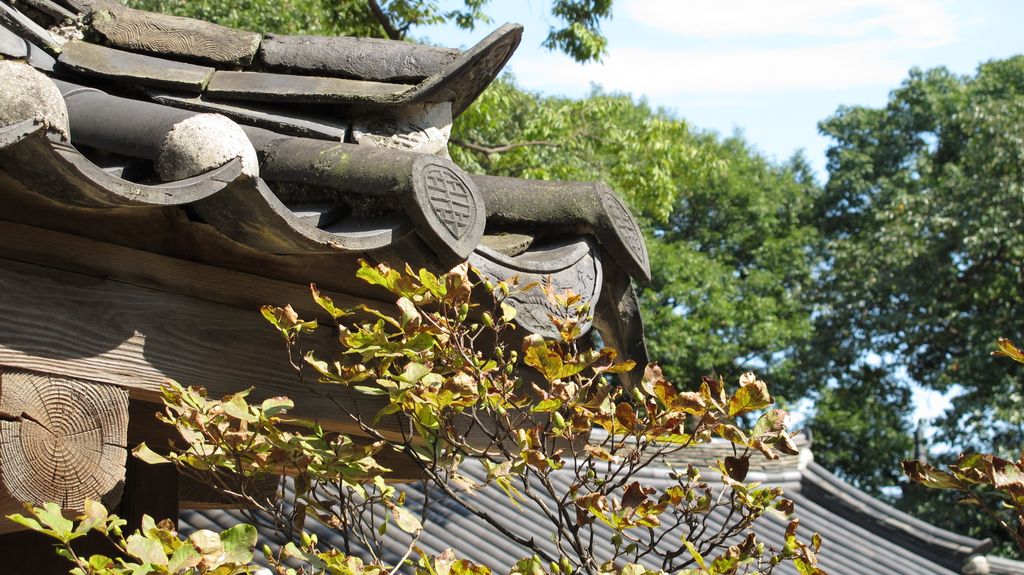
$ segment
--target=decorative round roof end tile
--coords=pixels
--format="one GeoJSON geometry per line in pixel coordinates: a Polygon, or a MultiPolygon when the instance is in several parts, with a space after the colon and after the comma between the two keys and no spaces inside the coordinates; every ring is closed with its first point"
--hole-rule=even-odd
{"type": "Polygon", "coordinates": [[[411,203],[405,207],[421,236],[440,256],[457,262],[465,260],[479,243],[483,233],[485,221],[485,208],[479,192],[473,181],[451,162],[435,157],[425,155],[414,169],[411,203]]]}

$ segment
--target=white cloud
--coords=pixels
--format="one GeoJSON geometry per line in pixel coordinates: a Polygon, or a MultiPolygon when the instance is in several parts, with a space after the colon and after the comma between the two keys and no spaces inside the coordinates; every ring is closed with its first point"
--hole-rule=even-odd
{"type": "Polygon", "coordinates": [[[662,50],[642,48],[613,49],[603,63],[581,66],[563,58],[520,59],[512,65],[518,77],[529,87],[570,92],[595,82],[610,90],[626,91],[658,98],[676,95],[742,94],[793,91],[836,90],[875,84],[894,85],[905,75],[908,65],[900,59],[890,57],[891,43],[866,41],[829,44],[811,47],[746,50],[662,50]]]}
{"type": "Polygon", "coordinates": [[[814,91],[837,91],[867,86],[896,86],[915,62],[915,56],[932,47],[954,43],[958,24],[946,0],[627,0],[616,16],[627,18],[636,29],[627,42],[613,41],[603,63],[580,66],[563,57],[548,54],[534,58],[516,58],[512,67],[527,87],[580,95],[580,87],[596,83],[608,89],[646,95],[656,99],[701,95],[713,96],[814,91]],[[677,41],[643,32],[653,29],[677,36],[677,41]]]}
{"type": "Polygon", "coordinates": [[[628,0],[620,13],[648,26],[674,33],[686,38],[794,38],[805,37],[847,39],[874,37],[888,38],[910,46],[925,47],[948,44],[956,37],[957,23],[945,0],[628,0]]]}

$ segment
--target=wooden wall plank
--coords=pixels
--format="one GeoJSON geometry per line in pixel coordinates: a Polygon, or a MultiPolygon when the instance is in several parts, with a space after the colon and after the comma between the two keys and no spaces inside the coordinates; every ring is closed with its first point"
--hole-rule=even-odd
{"type": "MultiPolygon", "coordinates": [[[[342,388],[317,385],[313,387],[301,385],[287,361],[283,343],[258,312],[88,276],[0,259],[0,315],[6,319],[0,334],[0,365],[115,384],[128,388],[133,400],[158,401],[160,384],[169,377],[185,385],[202,385],[216,398],[254,386],[253,398],[287,395],[296,401],[295,415],[319,420],[326,429],[358,433],[358,428],[343,416],[338,406],[371,415],[383,405],[379,401],[354,396],[342,388]]],[[[304,343],[304,349],[334,350],[337,345],[327,327],[304,343]]],[[[379,425],[385,431],[398,432],[398,421],[386,420],[379,425]]]]}
{"type": "Polygon", "coordinates": [[[143,515],[148,515],[158,522],[167,518],[177,524],[179,505],[179,475],[174,465],[169,463],[159,464],[148,464],[132,456],[128,461],[125,487],[118,515],[128,522],[126,527],[127,533],[140,528],[143,515]]]}
{"type": "MultiPolygon", "coordinates": [[[[307,285],[282,281],[148,252],[59,232],[0,220],[0,257],[22,262],[41,265],[98,277],[115,279],[125,283],[193,297],[209,301],[256,309],[265,304],[281,305],[289,304],[309,318],[319,311],[313,302],[307,285]]],[[[371,301],[353,296],[324,290],[339,307],[353,307],[361,303],[379,304],[383,308],[392,304],[371,301]]]]}

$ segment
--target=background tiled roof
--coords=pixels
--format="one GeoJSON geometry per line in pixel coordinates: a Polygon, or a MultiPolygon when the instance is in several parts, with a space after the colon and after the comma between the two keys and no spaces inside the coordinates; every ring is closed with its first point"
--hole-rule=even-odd
{"type": "MultiPolygon", "coordinates": [[[[795,502],[802,533],[819,532],[825,543],[819,556],[822,568],[833,575],[875,575],[886,573],[913,575],[955,575],[981,541],[958,535],[921,522],[855,489],[814,462],[807,440],[800,440],[801,451],[799,456],[785,456],[769,463],[759,463],[756,455],[747,480],[783,486],[787,497],[795,502]]],[[[431,490],[427,525],[416,545],[432,554],[450,547],[460,556],[491,567],[500,573],[505,572],[519,559],[528,554],[463,509],[436,488],[431,490]]],[[[487,487],[471,499],[475,506],[501,520],[515,532],[532,537],[553,550],[544,527],[548,522],[539,511],[526,504],[519,508],[513,507],[506,496],[495,487],[487,487]]],[[[183,530],[202,529],[223,530],[241,519],[236,510],[191,510],[182,512],[180,525],[183,530]]],[[[731,452],[729,445],[715,442],[706,446],[683,450],[674,457],[673,467],[689,463],[702,467],[731,452]]],[[[786,522],[768,515],[757,523],[755,530],[765,542],[778,548],[783,544],[786,522]]],[[[397,561],[408,550],[409,535],[392,529],[386,541],[387,560],[397,561]]],[[[642,471],[644,483],[665,488],[671,483],[668,468],[658,464],[642,471]]],[[[1024,573],[1024,562],[990,558],[992,574],[1024,573]]],[[[598,555],[611,556],[610,530],[599,524],[593,543],[598,555]]],[[[398,487],[405,491],[410,508],[415,511],[423,504],[423,487],[416,483],[398,487]]],[[[487,477],[481,465],[470,460],[460,467],[460,473],[482,484],[487,477]]],[[[342,546],[341,534],[320,525],[315,530],[324,545],[342,546]]],[[[556,485],[569,480],[569,470],[554,473],[556,485]]],[[[711,522],[722,522],[724,512],[715,511],[711,522]]],[[[796,571],[787,566],[779,572],[794,575],[796,571]]],[[[714,472],[705,469],[705,477],[713,482],[714,472]]]]}

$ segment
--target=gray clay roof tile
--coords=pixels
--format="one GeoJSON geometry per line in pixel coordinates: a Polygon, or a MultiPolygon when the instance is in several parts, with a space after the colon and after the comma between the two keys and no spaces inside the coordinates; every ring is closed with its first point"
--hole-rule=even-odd
{"type": "Polygon", "coordinates": [[[97,2],[96,8],[89,16],[89,28],[111,46],[126,50],[142,52],[174,59],[178,58],[221,66],[247,66],[251,64],[262,39],[262,34],[234,29],[198,20],[143,11],[125,7],[115,2],[97,2]]]}
{"type": "Polygon", "coordinates": [[[241,105],[237,102],[218,100],[209,96],[194,96],[184,95],[164,90],[145,90],[152,102],[199,112],[219,113],[240,123],[270,130],[284,135],[338,141],[346,141],[349,130],[347,123],[327,117],[305,114],[300,111],[284,110],[279,107],[254,103],[248,103],[241,105]]]}
{"type": "Polygon", "coordinates": [[[411,85],[311,76],[296,76],[256,72],[217,71],[214,75],[205,92],[217,97],[243,100],[304,103],[377,103],[382,104],[397,101],[399,96],[411,89],[411,85]]]}
{"type": "MultiPolygon", "coordinates": [[[[787,496],[794,501],[803,533],[819,532],[825,542],[819,557],[823,569],[832,575],[876,575],[880,573],[895,573],[911,575],[956,575],[972,549],[982,542],[930,527],[932,536],[942,533],[949,542],[938,545],[930,543],[930,535],[910,528],[905,538],[893,539],[890,525],[909,518],[886,504],[876,501],[868,508],[838,501],[834,496],[839,493],[854,494],[857,499],[871,499],[832,475],[811,461],[809,444],[803,440],[801,456],[785,456],[762,469],[763,476],[758,478],[769,484],[783,484],[787,496]],[[807,489],[808,481],[826,485],[825,490],[807,489]]],[[[439,553],[450,546],[459,556],[490,566],[502,574],[527,553],[460,507],[438,490],[431,490],[427,527],[416,544],[429,553],[439,553]]],[[[550,547],[543,530],[546,520],[534,506],[512,507],[503,493],[491,485],[472,499],[479,509],[504,522],[512,531],[528,535],[550,547]]],[[[185,531],[215,524],[222,530],[240,519],[236,512],[221,510],[184,511],[179,525],[185,531]]],[[[713,443],[680,452],[672,464],[677,468],[686,461],[702,468],[725,451],[726,446],[713,443]]],[[[783,545],[786,522],[766,515],[754,529],[766,543],[779,548],[783,545]]],[[[390,530],[386,548],[386,560],[395,561],[403,555],[409,544],[408,535],[390,530]]],[[[991,558],[992,574],[1024,573],[1024,562],[991,558]]],[[[398,486],[407,495],[407,504],[415,511],[424,503],[423,491],[419,483],[398,486]]],[[[667,487],[670,482],[667,468],[656,465],[646,470],[643,481],[667,487]]],[[[594,540],[594,552],[611,556],[610,531],[600,526],[594,540]]],[[[342,546],[341,534],[332,529],[318,525],[313,528],[324,545],[342,546]]],[[[467,461],[460,468],[460,473],[479,483],[485,483],[486,473],[477,462],[467,461]]],[[[552,476],[556,487],[566,485],[572,470],[568,468],[552,476]]],[[[724,521],[723,511],[712,513],[712,523],[724,521]]],[[[786,565],[781,572],[790,575],[797,571],[786,565]]],[[[705,478],[713,480],[714,473],[705,469],[705,478]]],[[[549,506],[558,504],[551,499],[549,506]]]]}

